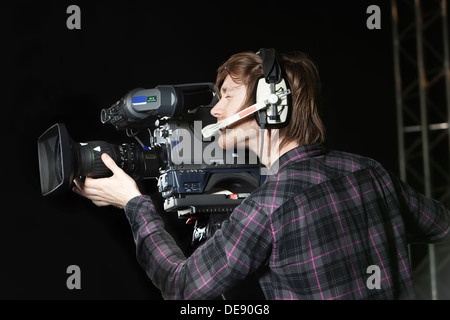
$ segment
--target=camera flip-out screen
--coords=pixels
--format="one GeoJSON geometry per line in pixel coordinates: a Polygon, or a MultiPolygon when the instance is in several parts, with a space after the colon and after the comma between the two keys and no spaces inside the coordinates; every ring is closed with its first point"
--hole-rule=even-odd
{"type": "Polygon", "coordinates": [[[41,135],[38,140],[38,151],[40,175],[41,187],[42,194],[44,195],[54,194],[65,190],[70,183],[70,165],[71,161],[70,138],[64,125],[62,124],[55,124],[41,135]]]}

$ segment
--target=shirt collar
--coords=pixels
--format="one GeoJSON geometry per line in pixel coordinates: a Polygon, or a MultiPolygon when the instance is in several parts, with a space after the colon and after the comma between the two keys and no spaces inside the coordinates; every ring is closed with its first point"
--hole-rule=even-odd
{"type": "Polygon", "coordinates": [[[270,172],[275,173],[279,172],[287,165],[291,163],[322,155],[326,153],[326,149],[322,145],[321,143],[317,143],[309,145],[300,146],[296,148],[292,149],[280,156],[280,158],[271,165],[270,172]]]}

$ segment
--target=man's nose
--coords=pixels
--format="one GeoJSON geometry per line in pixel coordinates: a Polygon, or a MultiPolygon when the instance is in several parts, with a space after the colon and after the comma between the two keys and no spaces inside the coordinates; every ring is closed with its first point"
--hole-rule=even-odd
{"type": "Polygon", "coordinates": [[[221,118],[222,117],[224,113],[223,106],[220,100],[219,101],[213,108],[212,108],[210,112],[212,116],[213,116],[217,118],[221,118]]]}

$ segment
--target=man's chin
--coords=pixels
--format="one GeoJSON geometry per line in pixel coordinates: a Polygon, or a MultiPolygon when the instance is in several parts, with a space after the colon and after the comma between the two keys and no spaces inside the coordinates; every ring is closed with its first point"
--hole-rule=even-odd
{"type": "Polygon", "coordinates": [[[220,133],[220,134],[218,142],[219,147],[225,150],[230,149],[228,150],[232,150],[236,147],[235,138],[230,132],[229,130],[225,130],[220,133]]]}
{"type": "Polygon", "coordinates": [[[220,148],[225,149],[229,148],[231,146],[227,146],[226,143],[227,142],[226,139],[225,135],[226,135],[225,131],[222,131],[219,136],[218,145],[220,148]]]}

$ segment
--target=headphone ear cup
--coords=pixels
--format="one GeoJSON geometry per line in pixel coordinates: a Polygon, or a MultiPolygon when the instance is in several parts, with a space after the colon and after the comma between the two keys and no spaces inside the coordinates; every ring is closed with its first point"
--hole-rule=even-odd
{"type": "MultiPolygon", "coordinates": [[[[271,112],[270,107],[264,109],[260,111],[256,114],[256,119],[259,126],[261,126],[261,117],[265,117],[265,128],[270,129],[274,129],[283,127],[288,124],[290,117],[291,110],[290,107],[291,104],[290,95],[286,95],[279,101],[275,107],[276,116],[272,115],[271,112]]],[[[271,94],[271,89],[270,85],[266,82],[265,78],[259,79],[256,91],[256,103],[265,102],[271,94]]],[[[289,88],[286,81],[282,78],[279,83],[275,84],[275,92],[280,93],[285,91],[289,88]]]]}

